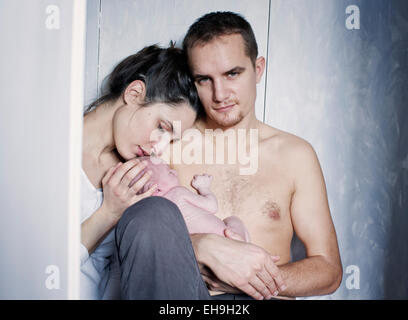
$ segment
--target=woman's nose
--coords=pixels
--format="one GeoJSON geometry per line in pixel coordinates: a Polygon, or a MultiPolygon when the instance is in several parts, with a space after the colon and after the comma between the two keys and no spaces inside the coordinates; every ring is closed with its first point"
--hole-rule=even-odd
{"type": "Polygon", "coordinates": [[[151,153],[153,153],[156,155],[160,156],[169,144],[171,139],[170,136],[171,135],[163,135],[159,140],[158,142],[154,144],[151,150],[151,153]]]}

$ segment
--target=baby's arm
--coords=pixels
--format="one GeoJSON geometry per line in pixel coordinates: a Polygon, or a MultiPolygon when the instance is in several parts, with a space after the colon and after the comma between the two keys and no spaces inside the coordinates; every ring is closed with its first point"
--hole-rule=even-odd
{"type": "MultiPolygon", "coordinates": [[[[176,187],[170,190],[165,196],[180,206],[184,208],[186,204],[196,208],[201,209],[203,213],[214,214],[218,211],[217,199],[210,189],[210,185],[212,177],[207,175],[195,175],[192,181],[192,186],[197,190],[199,194],[196,194],[188,189],[184,187],[176,187]]],[[[190,207],[184,214],[187,212],[191,212],[192,208],[190,207]]]]}
{"type": "Polygon", "coordinates": [[[191,185],[198,191],[198,195],[192,193],[188,197],[190,198],[186,200],[199,207],[203,208],[211,213],[215,214],[217,212],[218,208],[217,200],[214,194],[211,192],[210,187],[212,179],[212,175],[203,174],[201,175],[194,175],[191,185]]]}

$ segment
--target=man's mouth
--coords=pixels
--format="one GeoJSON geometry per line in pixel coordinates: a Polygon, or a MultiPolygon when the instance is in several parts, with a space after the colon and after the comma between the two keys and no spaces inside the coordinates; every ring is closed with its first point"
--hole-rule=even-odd
{"type": "Polygon", "coordinates": [[[220,112],[224,112],[228,111],[234,107],[237,104],[233,103],[231,104],[230,104],[216,108],[214,108],[215,111],[220,112]]]}

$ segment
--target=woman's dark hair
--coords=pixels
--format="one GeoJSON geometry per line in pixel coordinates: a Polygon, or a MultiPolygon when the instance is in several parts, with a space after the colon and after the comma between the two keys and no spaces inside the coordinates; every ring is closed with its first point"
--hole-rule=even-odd
{"type": "Polygon", "coordinates": [[[129,84],[136,80],[141,80],[145,83],[146,91],[144,106],[157,102],[175,105],[184,102],[188,103],[200,116],[202,112],[202,107],[192,78],[187,63],[187,59],[183,50],[177,48],[171,43],[170,48],[161,48],[156,45],[148,46],[144,48],[135,54],[128,57],[118,64],[106,79],[102,93],[102,96],[92,103],[86,108],[85,113],[89,112],[102,103],[115,101],[121,96],[129,84]]]}
{"type": "Polygon", "coordinates": [[[251,60],[254,66],[258,55],[258,48],[254,33],[249,23],[239,14],[227,11],[225,12],[213,12],[206,14],[195,21],[190,27],[183,41],[183,49],[187,52],[197,43],[207,43],[216,37],[226,35],[235,34],[239,34],[242,36],[245,46],[245,53],[251,60]]]}

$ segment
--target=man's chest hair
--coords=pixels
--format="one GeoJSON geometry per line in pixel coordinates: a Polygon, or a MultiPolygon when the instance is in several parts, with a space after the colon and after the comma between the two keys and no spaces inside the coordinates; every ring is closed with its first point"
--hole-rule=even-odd
{"type": "Polygon", "coordinates": [[[290,199],[289,192],[285,192],[283,187],[279,187],[280,183],[279,179],[274,180],[273,178],[266,175],[260,176],[243,176],[233,174],[227,170],[219,174],[214,177],[212,189],[218,200],[219,210],[218,215],[221,219],[231,215],[239,216],[243,218],[248,216],[264,218],[268,221],[272,218],[272,221],[279,221],[283,215],[285,215],[288,210],[290,199]]]}

